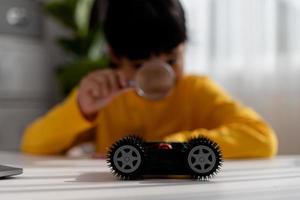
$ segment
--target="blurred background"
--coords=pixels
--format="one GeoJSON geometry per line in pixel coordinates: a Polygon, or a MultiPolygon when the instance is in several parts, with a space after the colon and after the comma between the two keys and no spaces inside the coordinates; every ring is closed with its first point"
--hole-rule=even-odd
{"type": "MultiPolygon", "coordinates": [[[[185,9],[188,23],[189,38],[186,56],[186,73],[203,74],[209,75],[227,90],[236,98],[255,109],[273,126],[279,138],[279,154],[299,154],[300,126],[300,0],[181,0],[185,9]]],[[[78,82],[89,71],[107,66],[107,59],[105,53],[105,43],[102,32],[101,20],[105,14],[106,0],[0,0],[0,150],[18,150],[22,132],[25,126],[34,119],[44,113],[52,106],[63,98],[78,82]]]]}

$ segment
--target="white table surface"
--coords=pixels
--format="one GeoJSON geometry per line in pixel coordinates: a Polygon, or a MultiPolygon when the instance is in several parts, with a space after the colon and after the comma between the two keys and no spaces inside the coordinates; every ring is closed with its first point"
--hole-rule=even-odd
{"type": "Polygon", "coordinates": [[[14,178],[0,180],[0,200],[36,200],[48,199],[55,200],[60,199],[64,200],[69,199],[98,200],[102,199],[111,200],[115,200],[126,199],[130,200],[139,199],[144,199],[148,200],[152,199],[163,200],[167,199],[176,200],[176,199],[185,200],[203,199],[207,200],[214,199],[273,199],[300,199],[300,156],[280,156],[271,160],[253,160],[225,161],[220,173],[211,180],[207,182],[196,181],[187,179],[150,179],[134,181],[121,181],[113,177],[108,169],[104,160],[86,159],[69,159],[58,157],[41,157],[27,156],[15,153],[4,152],[0,152],[0,163],[3,164],[24,167],[24,174],[14,178]]]}

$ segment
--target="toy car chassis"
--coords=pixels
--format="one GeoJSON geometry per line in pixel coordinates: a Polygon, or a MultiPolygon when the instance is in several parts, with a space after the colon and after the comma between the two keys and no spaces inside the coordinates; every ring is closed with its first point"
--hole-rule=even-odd
{"type": "Polygon", "coordinates": [[[222,165],[222,156],[220,148],[216,143],[205,137],[200,136],[183,143],[175,142],[170,143],[162,142],[146,142],[141,138],[134,136],[128,136],[121,139],[112,145],[107,154],[107,160],[108,164],[111,169],[113,174],[121,179],[127,180],[138,179],[148,175],[187,175],[194,179],[207,180],[213,177],[220,169],[222,165]]]}

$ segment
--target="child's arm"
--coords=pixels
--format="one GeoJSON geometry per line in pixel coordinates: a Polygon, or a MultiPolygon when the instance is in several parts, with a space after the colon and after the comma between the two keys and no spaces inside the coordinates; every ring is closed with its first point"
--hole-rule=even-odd
{"type": "Polygon", "coordinates": [[[188,138],[200,135],[206,136],[219,144],[225,158],[235,158],[258,157],[270,157],[275,155],[277,151],[277,138],[273,131],[254,111],[249,108],[245,107],[234,101],[219,88],[215,83],[208,79],[205,79],[205,83],[199,83],[197,87],[199,88],[199,94],[196,98],[200,104],[206,105],[204,111],[206,128],[204,129],[197,129],[197,130],[181,132],[173,134],[166,138],[167,141],[186,141],[188,138]]]}
{"type": "Polygon", "coordinates": [[[117,95],[128,90],[126,87],[126,79],[123,73],[108,69],[106,70],[97,70],[92,72],[83,78],[79,86],[78,91],[76,90],[61,104],[57,106],[44,116],[36,121],[26,129],[21,149],[25,152],[43,154],[57,154],[62,153],[77,143],[82,141],[86,138],[86,134],[91,133],[91,129],[95,126],[89,121],[93,121],[96,117],[99,111],[104,107],[117,95]]]}
{"type": "Polygon", "coordinates": [[[78,137],[92,128],[93,128],[93,124],[85,119],[82,115],[77,104],[77,90],[74,90],[70,96],[62,103],[58,105],[41,118],[38,119],[28,127],[25,131],[24,136],[22,142],[21,148],[23,152],[39,154],[58,154],[62,153],[66,150],[71,147],[78,137]]]}

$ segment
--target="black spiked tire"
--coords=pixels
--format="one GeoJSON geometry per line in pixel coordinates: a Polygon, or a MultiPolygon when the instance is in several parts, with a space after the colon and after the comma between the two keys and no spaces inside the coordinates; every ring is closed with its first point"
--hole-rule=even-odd
{"type": "Polygon", "coordinates": [[[140,138],[136,136],[128,136],[119,140],[112,145],[109,150],[107,154],[107,161],[108,165],[111,169],[112,173],[117,177],[123,180],[129,180],[140,179],[142,176],[141,172],[143,167],[145,154],[144,156],[144,141],[140,138]],[[138,158],[140,158],[139,165],[134,171],[130,172],[125,172],[121,170],[120,169],[118,161],[114,160],[114,155],[116,159],[115,153],[116,155],[120,149],[121,148],[128,146],[127,147],[129,146],[137,150],[133,150],[135,154],[139,154],[138,158]]]}
{"type": "MultiPolygon", "coordinates": [[[[204,180],[209,180],[219,172],[221,168],[223,160],[221,150],[218,144],[207,138],[202,136],[197,137],[193,138],[187,142],[185,149],[186,157],[186,161],[187,167],[193,179],[204,180]],[[213,161],[210,167],[209,165],[209,170],[207,171],[202,172],[196,171],[198,169],[194,167],[191,167],[191,165],[189,162],[189,154],[190,156],[193,150],[196,152],[198,147],[206,149],[209,149],[210,152],[214,158],[214,163],[213,161]]],[[[212,160],[211,156],[210,155],[210,160],[212,160]]]]}

